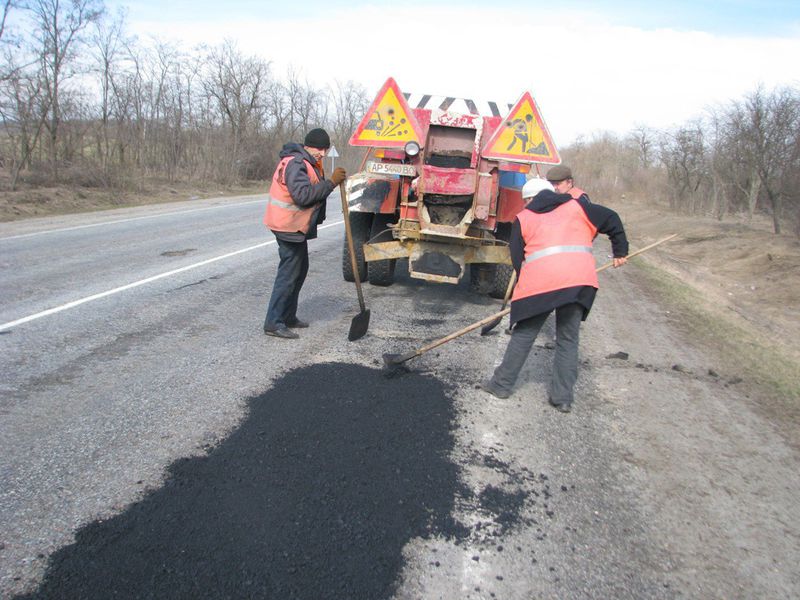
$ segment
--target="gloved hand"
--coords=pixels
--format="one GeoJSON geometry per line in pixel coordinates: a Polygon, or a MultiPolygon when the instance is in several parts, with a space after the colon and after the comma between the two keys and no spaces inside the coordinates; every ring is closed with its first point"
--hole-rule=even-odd
{"type": "Polygon", "coordinates": [[[345,169],[341,167],[338,167],[334,169],[330,179],[336,187],[346,178],[346,174],[345,169]]]}

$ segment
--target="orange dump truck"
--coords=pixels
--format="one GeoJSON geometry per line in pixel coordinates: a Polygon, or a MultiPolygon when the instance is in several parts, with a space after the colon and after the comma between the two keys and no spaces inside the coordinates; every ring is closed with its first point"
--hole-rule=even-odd
{"type": "Polygon", "coordinates": [[[347,197],[358,271],[354,274],[347,243],[344,244],[343,275],[346,281],[360,280],[383,286],[392,284],[397,259],[408,259],[409,275],[429,281],[459,283],[469,267],[470,287],[502,298],[512,272],[508,244],[512,221],[523,206],[521,188],[534,164],[558,164],[560,159],[531,93],[525,92],[516,104],[499,106],[491,102],[480,103],[466,99],[404,95],[392,78],[387,80],[349,141],[351,145],[367,147],[360,172],[347,179],[347,197]]]}

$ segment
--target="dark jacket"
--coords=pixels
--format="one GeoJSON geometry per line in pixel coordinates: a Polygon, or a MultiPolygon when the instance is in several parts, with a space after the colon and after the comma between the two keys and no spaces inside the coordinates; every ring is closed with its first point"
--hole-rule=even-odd
{"type": "Polygon", "coordinates": [[[284,145],[279,155],[281,159],[291,155],[295,159],[288,162],[284,171],[284,180],[294,203],[303,208],[317,205],[312,217],[308,233],[304,234],[300,232],[290,233],[273,231],[277,238],[290,242],[300,242],[317,237],[317,226],[325,221],[326,213],[326,199],[332,193],[334,185],[331,181],[324,178],[324,172],[302,145],[294,142],[284,145]],[[304,160],[313,165],[320,179],[317,184],[311,185],[304,160]]]}
{"type": "MultiPolygon", "coordinates": [[[[594,301],[596,290],[593,286],[575,286],[524,298],[512,303],[510,320],[512,325],[518,321],[549,312],[557,307],[572,303],[577,303],[584,307],[583,319],[586,319],[594,301]]],[[[590,202],[585,194],[576,200],[598,232],[608,236],[611,242],[614,257],[623,257],[628,255],[628,243],[620,217],[616,212],[606,207],[590,202]]],[[[565,203],[573,200],[570,194],[561,194],[548,190],[543,190],[533,197],[524,210],[530,210],[537,213],[546,213],[551,211],[565,203]]],[[[518,277],[524,260],[525,241],[522,236],[519,218],[514,220],[509,244],[512,262],[518,277]]]]}

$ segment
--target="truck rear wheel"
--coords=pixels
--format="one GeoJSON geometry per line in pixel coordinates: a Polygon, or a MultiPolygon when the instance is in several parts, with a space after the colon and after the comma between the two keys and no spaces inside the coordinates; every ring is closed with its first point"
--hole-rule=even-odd
{"type": "Polygon", "coordinates": [[[394,274],[396,263],[396,259],[385,259],[387,260],[371,261],[367,266],[369,283],[377,286],[389,286],[393,284],[394,280],[394,274]]]}
{"type": "Polygon", "coordinates": [[[482,294],[487,294],[493,298],[504,298],[508,284],[513,272],[513,266],[502,264],[474,263],[470,265],[470,290],[475,293],[482,294]]]}
{"type": "MultiPolygon", "coordinates": [[[[368,240],[372,224],[372,213],[350,213],[349,217],[356,259],[356,264],[359,280],[362,282],[367,279],[367,264],[364,257],[364,244],[368,240]]],[[[348,282],[354,282],[355,280],[349,248],[346,237],[343,239],[342,271],[344,280],[348,282]]]]}
{"type": "MultiPolygon", "coordinates": [[[[385,259],[387,260],[370,261],[367,266],[368,279],[371,285],[382,286],[389,286],[393,284],[396,263],[396,259],[385,259]]],[[[375,214],[372,223],[370,234],[370,239],[374,238],[387,229],[388,225],[397,220],[394,214],[375,214]]]]}
{"type": "MultiPolygon", "coordinates": [[[[508,285],[513,273],[513,266],[509,264],[492,264],[489,276],[489,287],[488,292],[490,297],[503,299],[507,290],[508,285]]],[[[497,239],[508,243],[511,237],[512,224],[503,222],[498,224],[495,235],[497,239]]]]}
{"type": "Polygon", "coordinates": [[[492,264],[491,282],[490,284],[489,295],[494,298],[504,299],[508,285],[513,273],[513,266],[504,264],[492,264]]]}

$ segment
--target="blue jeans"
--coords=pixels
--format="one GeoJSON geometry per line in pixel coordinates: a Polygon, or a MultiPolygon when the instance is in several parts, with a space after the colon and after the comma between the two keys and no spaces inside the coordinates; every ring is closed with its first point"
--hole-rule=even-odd
{"type": "Polygon", "coordinates": [[[280,260],[267,311],[264,328],[271,330],[294,323],[297,319],[298,298],[309,268],[309,263],[307,242],[289,242],[277,239],[280,260]]]}
{"type": "MultiPolygon", "coordinates": [[[[549,395],[551,404],[571,404],[573,400],[573,389],[577,379],[578,363],[579,331],[584,309],[581,305],[574,303],[556,308],[556,347],[549,395]]],[[[515,325],[502,362],[495,371],[491,381],[491,386],[503,391],[511,392],[521,369],[541,328],[552,310],[549,312],[522,320],[515,325]]]]}

